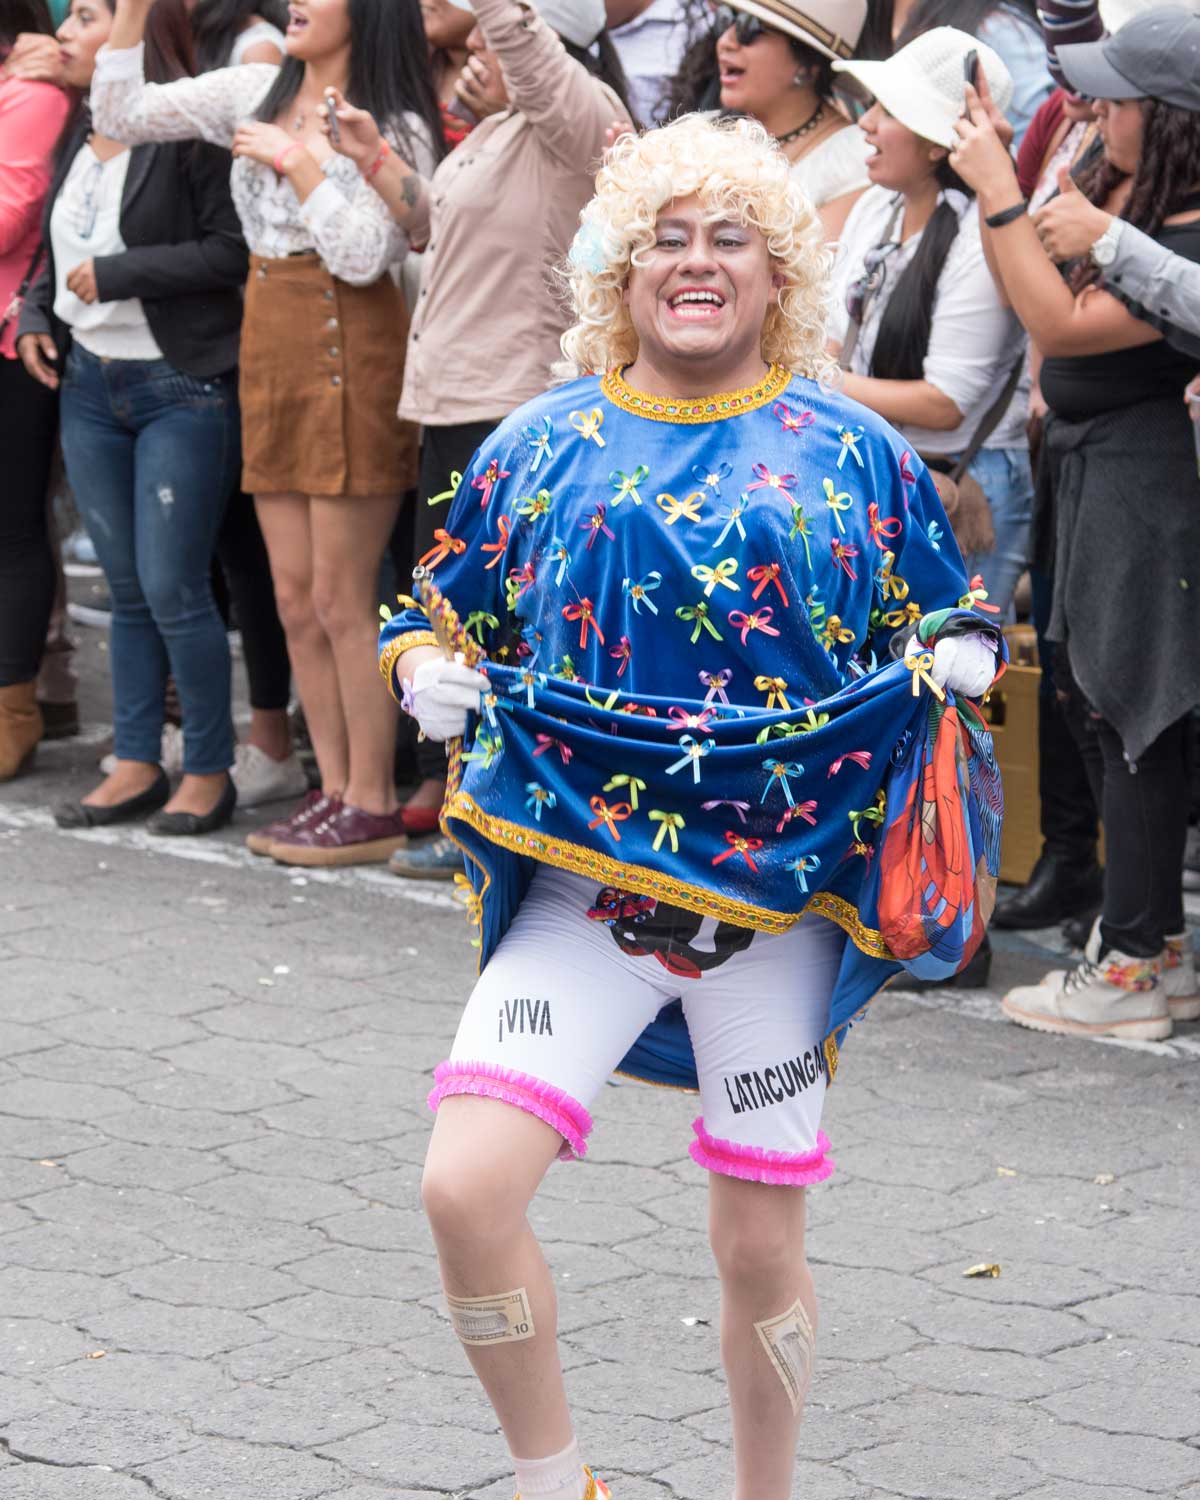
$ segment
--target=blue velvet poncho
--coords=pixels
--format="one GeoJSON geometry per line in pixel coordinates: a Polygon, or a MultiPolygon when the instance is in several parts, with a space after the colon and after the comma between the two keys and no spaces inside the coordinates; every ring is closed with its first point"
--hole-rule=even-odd
{"type": "MultiPolygon", "coordinates": [[[[978,605],[934,486],[918,456],[872,411],[775,366],[756,387],[699,401],[671,401],[634,392],[617,373],[574,381],[524,406],[503,422],[452,484],[435,547],[421,560],[493,685],[452,764],[443,826],[462,848],[484,963],[505,931],[539,861],[748,928],[782,932],[807,909],[835,921],[849,937],[831,1004],[826,1047],[832,1077],[844,1028],[903,961],[914,973],[950,974],[963,955],[962,923],[981,934],[998,862],[999,793],[987,730],[967,704],[940,706],[915,659],[892,661],[890,641],[928,613],[978,605]],[[960,847],[950,858],[952,879],[933,861],[915,877],[929,949],[907,957],[879,928],[884,840],[920,838],[921,788],[941,729],[960,847]]],[[[686,1028],[676,1005],[644,1032],[622,1069],[657,1082],[695,1086],[686,1028]]],[[[394,692],[396,662],[409,647],[435,642],[426,610],[415,605],[384,624],[379,663],[394,692]]]]}

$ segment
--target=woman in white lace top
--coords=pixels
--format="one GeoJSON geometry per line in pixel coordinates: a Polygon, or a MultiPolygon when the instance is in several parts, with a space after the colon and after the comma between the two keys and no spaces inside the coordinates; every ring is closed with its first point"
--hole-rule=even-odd
{"type": "Polygon", "coordinates": [[[431,172],[440,136],[417,0],[292,0],[284,64],[229,67],[160,87],[144,82],[141,41],[152,0],[119,0],[110,45],[99,57],[91,96],[97,129],[129,143],[197,138],[232,149],[231,193],[252,255],[241,347],[244,489],[254,493],[294,672],[322,779],[293,815],[249,836],[250,848],[292,865],[352,864],[385,859],[404,837],[392,778],[394,715],[379,687],[374,665],[377,573],[404,491],[415,479],[416,433],[397,419],[408,318],[389,269],[406,255],[409,242],[369,182],[390,150],[424,174],[431,172]],[[329,88],[386,122],[379,160],[361,169],[332,150],[319,129],[329,88]]]}

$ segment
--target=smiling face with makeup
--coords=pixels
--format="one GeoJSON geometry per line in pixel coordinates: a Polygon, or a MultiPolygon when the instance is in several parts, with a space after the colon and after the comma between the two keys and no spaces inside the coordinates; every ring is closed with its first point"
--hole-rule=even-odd
{"type": "Polygon", "coordinates": [[[724,220],[713,221],[698,195],[667,203],[657,219],[654,243],[631,266],[623,299],[638,340],[638,357],[626,374],[632,385],[656,394],[704,395],[754,384],[767,367],[761,352],[763,322],[783,283],[774,266],[763,234],[748,225],[724,220]]]}

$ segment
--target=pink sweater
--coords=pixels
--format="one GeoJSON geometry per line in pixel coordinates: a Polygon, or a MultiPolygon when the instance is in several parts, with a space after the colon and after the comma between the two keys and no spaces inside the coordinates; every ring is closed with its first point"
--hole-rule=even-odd
{"type": "MultiPolygon", "coordinates": [[[[41,232],[41,219],[50,176],[51,153],[71,106],[64,92],[49,84],[0,78],[0,315],[2,319],[27,270],[41,232]]],[[[15,357],[16,317],[12,319],[0,344],[0,357],[15,357]]]]}

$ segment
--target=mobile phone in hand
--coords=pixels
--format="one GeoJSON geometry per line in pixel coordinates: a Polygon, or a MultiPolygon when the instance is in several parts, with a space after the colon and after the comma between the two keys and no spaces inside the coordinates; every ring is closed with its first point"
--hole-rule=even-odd
{"type": "Polygon", "coordinates": [[[335,147],[340,144],[340,123],[337,116],[335,100],[329,95],[325,97],[325,112],[329,127],[329,133],[330,141],[335,147]]]}
{"type": "Polygon", "coordinates": [[[965,82],[978,90],[978,76],[980,64],[979,55],[977,49],[970,49],[965,56],[963,65],[965,82]]]}

